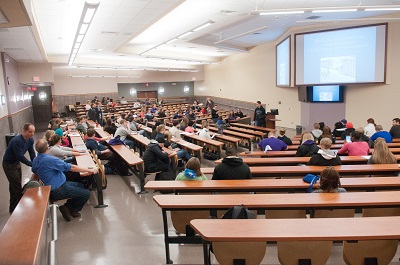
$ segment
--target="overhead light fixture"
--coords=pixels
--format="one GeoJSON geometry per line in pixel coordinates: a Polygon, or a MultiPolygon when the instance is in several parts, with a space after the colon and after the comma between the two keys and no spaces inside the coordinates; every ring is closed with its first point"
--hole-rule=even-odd
{"type": "Polygon", "coordinates": [[[183,90],[184,90],[184,93],[188,93],[189,91],[189,86],[185,86],[183,90]]]}
{"type": "Polygon", "coordinates": [[[266,26],[264,26],[253,30],[247,31],[243,33],[230,37],[220,40],[216,42],[214,42],[214,44],[218,44],[229,40],[237,38],[251,34],[265,29],[268,27],[266,26]]]}
{"type": "Polygon", "coordinates": [[[195,32],[205,28],[209,26],[214,23],[213,21],[209,21],[204,24],[200,26],[197,26],[199,27],[193,29],[192,31],[195,32]]]}
{"type": "Polygon", "coordinates": [[[317,10],[313,10],[312,13],[327,13],[344,12],[354,12],[359,10],[355,8],[353,9],[325,9],[317,10]]]}
{"type": "Polygon", "coordinates": [[[1,104],[4,105],[5,105],[6,101],[5,100],[5,96],[3,95],[1,95],[1,104]]]}
{"type": "Polygon", "coordinates": [[[86,2],[85,3],[80,20],[78,26],[71,52],[68,62],[69,67],[70,66],[72,65],[74,61],[87,32],[99,5],[99,3],[93,4],[86,2]]]}
{"type": "MultiPolygon", "coordinates": [[[[41,100],[45,100],[47,98],[47,94],[45,92],[41,92],[40,94],[39,92],[39,99],[41,100]]],[[[18,96],[17,99],[18,101],[18,96]]]]}
{"type": "Polygon", "coordinates": [[[365,8],[364,11],[400,11],[400,7],[389,8],[387,7],[382,7],[380,8],[365,8]]]}
{"type": "Polygon", "coordinates": [[[179,39],[181,39],[193,33],[193,31],[189,31],[177,37],[179,39]]]}
{"type": "Polygon", "coordinates": [[[176,38],[170,40],[166,42],[165,43],[165,44],[169,44],[177,40],[176,38]]]}
{"type": "Polygon", "coordinates": [[[160,87],[158,90],[159,93],[162,94],[163,94],[165,90],[164,89],[163,87],[160,87]]]}
{"type": "Polygon", "coordinates": [[[240,52],[248,52],[248,50],[246,49],[231,45],[229,45],[223,44],[225,45],[218,44],[217,46],[218,48],[230,50],[240,52]]]}
{"type": "Polygon", "coordinates": [[[130,95],[135,95],[136,93],[136,89],[132,88],[130,90],[130,95]]]}

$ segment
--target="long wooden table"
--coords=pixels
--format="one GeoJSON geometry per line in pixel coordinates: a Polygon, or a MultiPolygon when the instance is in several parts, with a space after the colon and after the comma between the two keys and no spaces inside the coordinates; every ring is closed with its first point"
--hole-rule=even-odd
{"type": "Polygon", "coordinates": [[[260,131],[265,133],[269,133],[271,131],[276,131],[276,130],[272,128],[268,128],[264,127],[250,125],[246,124],[236,123],[232,123],[231,125],[242,128],[251,129],[251,130],[260,131]]]}
{"type": "MultiPolygon", "coordinates": [[[[230,135],[229,136],[241,139],[242,145],[250,150],[251,150],[252,144],[252,140],[256,137],[253,135],[247,134],[234,131],[230,131],[229,129],[224,129],[223,131],[223,135],[220,136],[226,135],[230,135]],[[245,142],[247,142],[247,147],[245,143],[245,142]]],[[[214,133],[218,132],[218,129],[215,127],[210,126],[209,129],[209,130],[214,132],[214,133]]]]}
{"type": "MultiPolygon", "coordinates": [[[[93,159],[91,155],[86,148],[86,147],[80,135],[78,136],[74,136],[70,137],[71,143],[73,148],[79,148],[83,147],[86,149],[86,153],[84,155],[76,156],[75,157],[77,165],[82,167],[89,168],[93,168],[97,167],[97,166],[93,159]]],[[[100,172],[99,174],[99,171],[98,173],[93,175],[96,183],[97,196],[98,204],[95,208],[103,208],[109,206],[104,204],[103,195],[103,189],[100,172]]]]}
{"type": "MultiPolygon", "coordinates": [[[[256,167],[249,167],[253,177],[272,177],[295,176],[304,176],[307,174],[319,174],[327,167],[323,166],[283,166],[258,166],[256,167]]],[[[399,164],[367,164],[365,165],[347,165],[333,166],[341,175],[376,175],[393,174],[400,171],[399,164]]],[[[212,174],[215,168],[201,168],[201,171],[205,174],[212,174]]]]}
{"type": "Polygon", "coordinates": [[[48,235],[52,231],[47,231],[49,226],[47,217],[51,219],[48,212],[49,206],[50,186],[42,186],[40,187],[27,189],[17,206],[5,225],[0,234],[0,264],[47,264],[48,260],[47,249],[49,248],[48,235]]]}
{"type": "MultiPolygon", "coordinates": [[[[292,166],[300,164],[307,164],[311,157],[267,157],[269,158],[243,157],[243,162],[250,166],[276,166],[280,165],[283,166],[292,165],[292,166]]],[[[369,158],[365,156],[340,156],[342,164],[367,164],[369,158]]],[[[217,164],[221,164],[223,160],[216,160],[215,163],[217,164]]],[[[400,155],[395,155],[396,159],[400,162],[400,155]]]]}
{"type": "Polygon", "coordinates": [[[240,197],[236,194],[196,195],[157,195],[152,198],[162,210],[166,256],[166,263],[171,264],[169,249],[169,243],[200,243],[199,237],[183,237],[169,236],[168,231],[168,226],[167,211],[186,210],[210,210],[210,215],[214,216],[217,210],[225,210],[237,205],[244,205],[250,209],[272,210],[287,209],[309,209],[312,213],[317,209],[328,209],[367,208],[396,207],[400,206],[400,191],[386,191],[382,192],[357,192],[335,193],[321,193],[269,194],[240,194],[240,197]]]}
{"type": "MultiPolygon", "coordinates": [[[[215,192],[295,192],[305,192],[308,188],[310,184],[305,182],[300,179],[242,179],[240,180],[215,180],[193,181],[150,181],[146,183],[145,188],[147,190],[175,190],[176,195],[180,192],[202,192],[206,193],[215,192]]],[[[349,191],[356,190],[361,190],[372,191],[379,190],[400,189],[400,177],[377,177],[375,178],[341,178],[341,187],[342,187],[349,191]]],[[[314,188],[319,188],[319,181],[314,186],[314,188]]]]}
{"type": "Polygon", "coordinates": [[[202,237],[203,241],[204,264],[207,265],[209,260],[209,253],[208,249],[211,242],[256,242],[279,241],[324,241],[347,240],[351,241],[400,239],[400,217],[397,216],[393,217],[374,217],[352,218],[332,218],[310,219],[253,219],[247,220],[233,219],[229,220],[223,219],[197,219],[190,222],[191,227],[202,237]],[[334,227],[339,229],[331,229],[334,227]]]}
{"type": "MultiPolygon", "coordinates": [[[[286,151],[269,151],[266,153],[263,152],[265,151],[256,151],[248,152],[250,151],[240,153],[239,155],[242,156],[252,156],[271,157],[290,157],[295,156],[296,152],[296,150],[288,150],[286,151]]],[[[389,150],[394,154],[400,154],[400,148],[398,147],[390,147],[389,150]]],[[[374,149],[370,149],[370,153],[372,153],[374,149]]]]}

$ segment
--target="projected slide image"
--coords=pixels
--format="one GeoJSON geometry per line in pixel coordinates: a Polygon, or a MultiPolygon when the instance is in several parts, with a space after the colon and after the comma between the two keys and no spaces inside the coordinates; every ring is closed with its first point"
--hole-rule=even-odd
{"type": "Polygon", "coordinates": [[[319,95],[319,101],[333,101],[333,96],[332,92],[320,92],[319,95]]]}
{"type": "Polygon", "coordinates": [[[289,78],[288,73],[288,65],[287,67],[286,63],[283,63],[279,65],[279,84],[286,84],[290,83],[288,82],[289,78]]]}
{"type": "Polygon", "coordinates": [[[354,55],[352,56],[345,56],[329,57],[321,58],[320,63],[320,83],[331,83],[335,82],[340,83],[347,83],[356,81],[356,56],[354,55]]]}

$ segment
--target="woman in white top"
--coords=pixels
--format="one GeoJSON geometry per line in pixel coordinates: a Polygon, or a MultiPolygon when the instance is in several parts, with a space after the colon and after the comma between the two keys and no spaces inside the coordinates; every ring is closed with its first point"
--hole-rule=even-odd
{"type": "Polygon", "coordinates": [[[202,123],[202,128],[199,133],[199,136],[204,137],[210,139],[211,139],[210,133],[209,133],[208,129],[209,125],[207,121],[203,120],[202,123]]]}
{"type": "Polygon", "coordinates": [[[364,129],[364,134],[369,137],[370,137],[376,132],[375,127],[376,126],[373,118],[369,118],[367,121],[368,124],[367,125],[364,129]]]}
{"type": "Polygon", "coordinates": [[[61,146],[61,138],[59,135],[55,134],[51,136],[49,144],[50,148],[48,154],[56,157],[62,160],[65,162],[69,163],[73,161],[73,156],[79,156],[84,154],[82,153],[81,153],[77,150],[67,147],[61,146]]]}

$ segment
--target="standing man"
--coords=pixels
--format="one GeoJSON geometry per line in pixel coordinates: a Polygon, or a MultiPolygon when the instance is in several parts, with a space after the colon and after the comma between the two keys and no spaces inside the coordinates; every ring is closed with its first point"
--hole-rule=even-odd
{"type": "Polygon", "coordinates": [[[22,174],[20,162],[21,162],[30,167],[32,167],[32,162],[36,155],[33,147],[34,141],[33,137],[35,132],[35,128],[33,124],[28,123],[24,125],[22,134],[18,135],[11,140],[5,152],[2,165],[6,176],[9,182],[10,202],[9,208],[9,212],[12,213],[19,202],[22,196],[22,191],[21,182],[22,174]],[[30,161],[23,155],[28,151],[30,156],[30,161]]]}
{"type": "Polygon", "coordinates": [[[101,126],[105,125],[103,123],[103,117],[102,106],[101,102],[98,102],[97,104],[96,113],[97,117],[97,121],[100,125],[101,126]]]}
{"type": "Polygon", "coordinates": [[[256,126],[266,127],[266,112],[262,105],[260,101],[257,101],[256,104],[256,108],[254,112],[254,121],[256,126]]]}

